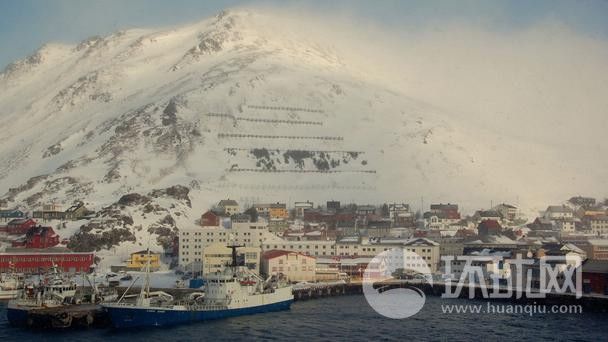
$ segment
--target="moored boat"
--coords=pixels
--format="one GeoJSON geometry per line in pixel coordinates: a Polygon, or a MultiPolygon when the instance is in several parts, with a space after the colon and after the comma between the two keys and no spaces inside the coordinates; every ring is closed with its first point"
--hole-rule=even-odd
{"type": "Polygon", "coordinates": [[[50,308],[60,306],[74,298],[77,288],[76,284],[63,276],[56,265],[53,265],[50,271],[43,280],[37,285],[32,284],[25,286],[19,297],[9,301],[7,308],[7,318],[12,325],[26,325],[29,311],[42,308],[50,308]]]}
{"type": "Polygon", "coordinates": [[[236,246],[230,246],[232,250],[232,263],[221,271],[208,275],[205,286],[204,295],[192,296],[184,300],[176,300],[170,295],[163,292],[149,292],[149,267],[147,267],[146,281],[135,303],[122,302],[123,297],[115,303],[106,303],[102,305],[108,313],[113,326],[119,328],[166,326],[274,311],[287,310],[293,301],[292,288],[280,276],[273,276],[266,280],[243,266],[238,266],[236,260],[236,246]]]}
{"type": "Polygon", "coordinates": [[[12,271],[10,273],[0,274],[0,300],[8,300],[13,299],[18,297],[21,292],[24,288],[24,279],[23,275],[20,275],[12,271]]]}

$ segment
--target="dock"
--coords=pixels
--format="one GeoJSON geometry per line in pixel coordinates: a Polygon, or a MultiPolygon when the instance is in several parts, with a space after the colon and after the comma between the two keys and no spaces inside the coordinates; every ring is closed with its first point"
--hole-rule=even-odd
{"type": "Polygon", "coordinates": [[[26,324],[28,328],[39,329],[58,329],[78,327],[86,328],[89,327],[103,327],[109,324],[108,318],[103,309],[100,305],[90,304],[74,304],[55,307],[41,308],[31,309],[28,313],[26,324]]]}
{"type": "MultiPolygon", "coordinates": [[[[27,327],[35,329],[53,329],[83,327],[109,327],[110,323],[108,316],[100,305],[88,304],[77,304],[48,308],[32,309],[28,314],[27,327]]],[[[596,294],[584,294],[579,298],[570,293],[547,293],[545,298],[527,298],[524,293],[524,297],[518,298],[514,297],[510,298],[492,299],[484,298],[482,289],[479,285],[471,284],[465,284],[460,294],[460,298],[469,298],[469,290],[474,291],[474,299],[492,301],[507,301],[517,303],[562,304],[580,305],[585,311],[596,312],[608,312],[608,295],[596,294]]],[[[327,282],[311,283],[303,285],[296,285],[293,290],[294,301],[303,301],[345,295],[359,295],[363,294],[362,282],[357,280],[348,282],[327,282]]],[[[441,296],[445,291],[447,286],[453,291],[456,285],[437,282],[430,284],[418,281],[391,280],[376,283],[374,288],[381,288],[385,290],[393,288],[414,286],[422,290],[426,295],[435,296],[441,296]]],[[[150,289],[156,291],[164,291],[178,298],[183,298],[194,292],[200,291],[200,289],[179,288],[165,289],[150,289]]],[[[127,293],[132,294],[139,293],[140,288],[131,288],[127,293]]],[[[118,288],[119,292],[124,292],[125,288],[118,288]]]]}

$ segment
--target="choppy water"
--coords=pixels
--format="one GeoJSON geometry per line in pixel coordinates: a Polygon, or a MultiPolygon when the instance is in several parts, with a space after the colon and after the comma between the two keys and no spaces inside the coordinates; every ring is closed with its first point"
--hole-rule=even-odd
{"type": "Polygon", "coordinates": [[[391,341],[396,340],[429,341],[492,341],[503,340],[520,341],[524,340],[541,341],[608,341],[608,314],[596,313],[570,314],[541,314],[531,317],[525,314],[443,314],[441,304],[486,304],[482,301],[470,301],[458,299],[443,300],[437,297],[427,297],[427,302],[423,310],[414,316],[403,320],[394,320],[382,317],[373,311],[367,304],[364,297],[354,295],[293,303],[291,311],[239,317],[170,328],[124,331],[109,329],[95,329],[54,332],[32,332],[9,326],[6,317],[6,303],[0,304],[0,341],[149,341],[238,341],[242,340],[307,341],[391,341]]]}

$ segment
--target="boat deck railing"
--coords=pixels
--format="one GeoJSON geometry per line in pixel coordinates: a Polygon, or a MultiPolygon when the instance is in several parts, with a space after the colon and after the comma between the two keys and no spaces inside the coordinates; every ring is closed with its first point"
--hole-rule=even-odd
{"type": "MultiPolygon", "coordinates": [[[[188,310],[206,310],[210,311],[223,310],[229,309],[227,305],[215,304],[200,304],[184,301],[175,301],[177,302],[153,304],[148,307],[151,309],[157,308],[162,309],[171,309],[176,306],[180,306],[184,307],[188,310]]],[[[107,303],[106,302],[107,306],[118,307],[143,307],[133,303],[107,303]]]]}

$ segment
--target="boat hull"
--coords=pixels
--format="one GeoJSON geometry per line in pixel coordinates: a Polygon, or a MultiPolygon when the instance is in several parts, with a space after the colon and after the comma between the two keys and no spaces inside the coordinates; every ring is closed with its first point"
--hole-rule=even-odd
{"type": "Polygon", "coordinates": [[[18,297],[21,291],[21,289],[16,289],[12,290],[0,290],[0,300],[7,300],[14,299],[18,297]]]}
{"type": "Polygon", "coordinates": [[[288,310],[293,300],[293,299],[283,301],[270,304],[239,308],[219,310],[194,311],[156,308],[142,307],[129,307],[107,306],[105,307],[114,328],[156,327],[169,326],[231,317],[261,313],[288,310]]]}
{"type": "Polygon", "coordinates": [[[29,309],[25,308],[17,307],[11,307],[10,304],[8,308],[7,306],[7,318],[10,324],[14,326],[23,326],[27,325],[27,322],[29,309]]]}

